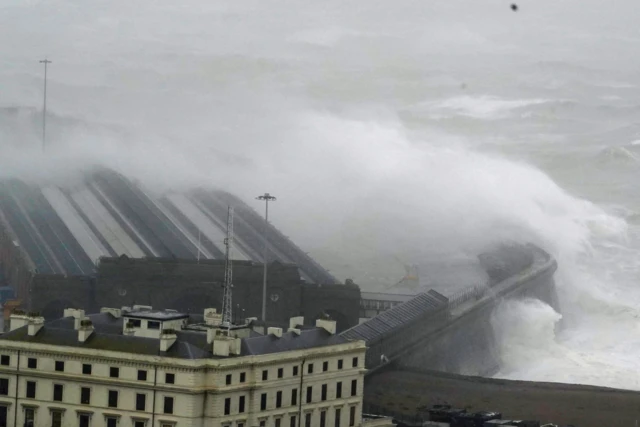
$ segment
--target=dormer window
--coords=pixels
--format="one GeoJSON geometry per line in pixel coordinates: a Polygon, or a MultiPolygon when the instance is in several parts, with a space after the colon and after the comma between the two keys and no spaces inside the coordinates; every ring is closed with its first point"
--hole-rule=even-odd
{"type": "Polygon", "coordinates": [[[126,324],[128,328],[137,328],[141,327],[141,320],[139,319],[128,319],[126,324]]]}

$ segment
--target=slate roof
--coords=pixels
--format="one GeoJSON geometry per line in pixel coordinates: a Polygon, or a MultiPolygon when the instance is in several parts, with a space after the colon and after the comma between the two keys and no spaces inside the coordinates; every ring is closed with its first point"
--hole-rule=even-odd
{"type": "MultiPolygon", "coordinates": [[[[201,259],[224,259],[227,207],[231,205],[235,208],[235,236],[234,259],[262,262],[263,244],[262,237],[264,222],[261,215],[237,197],[223,191],[196,190],[161,195],[150,192],[121,175],[106,169],[99,169],[86,175],[84,179],[69,186],[37,186],[18,180],[0,181],[0,222],[10,230],[16,244],[40,274],[62,274],[70,276],[94,275],[99,257],[159,258],[192,260],[201,259]]],[[[277,229],[268,224],[270,262],[276,260],[284,264],[297,264],[303,279],[313,283],[338,283],[334,277],[277,229]]]]}
{"type": "Polygon", "coordinates": [[[281,338],[269,335],[248,338],[242,340],[242,355],[253,355],[268,354],[305,349],[315,348],[324,346],[342,344],[350,341],[339,335],[329,333],[323,328],[314,328],[301,331],[300,335],[290,332],[283,333],[281,338]]]}
{"type": "MultiPolygon", "coordinates": [[[[207,343],[206,332],[187,330],[176,331],[177,339],[168,352],[159,352],[159,339],[122,335],[122,318],[116,318],[109,313],[100,313],[86,316],[93,321],[94,331],[85,342],[78,342],[78,333],[74,328],[75,321],[72,317],[62,318],[46,323],[35,336],[29,336],[27,326],[0,335],[0,340],[15,341],[113,351],[145,355],[155,355],[172,358],[187,359],[219,358],[212,355],[212,346],[207,343]]],[[[301,331],[299,336],[289,332],[283,334],[280,339],[270,335],[258,335],[252,331],[252,336],[241,340],[241,356],[268,354],[340,344],[349,341],[342,336],[328,333],[324,328],[315,328],[301,331]]]]}
{"type": "Polygon", "coordinates": [[[367,321],[353,327],[339,334],[345,338],[351,340],[364,340],[367,345],[389,335],[421,318],[431,312],[434,312],[447,306],[448,300],[446,297],[434,290],[427,291],[429,292],[419,294],[407,301],[383,312],[367,321]]]}

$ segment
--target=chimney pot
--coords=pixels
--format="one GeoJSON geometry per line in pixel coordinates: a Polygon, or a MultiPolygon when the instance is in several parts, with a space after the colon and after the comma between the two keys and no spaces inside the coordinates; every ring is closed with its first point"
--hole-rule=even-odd
{"type": "Polygon", "coordinates": [[[268,333],[268,335],[273,335],[278,338],[281,338],[282,336],[282,328],[273,327],[269,327],[267,331],[268,333]]]}
{"type": "Polygon", "coordinates": [[[291,317],[289,323],[289,328],[296,328],[299,326],[305,325],[304,324],[304,317],[302,316],[298,316],[294,317],[291,317]]]}

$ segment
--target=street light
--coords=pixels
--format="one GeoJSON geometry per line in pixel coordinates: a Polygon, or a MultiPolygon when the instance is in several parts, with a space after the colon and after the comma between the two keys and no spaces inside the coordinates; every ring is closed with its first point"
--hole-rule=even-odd
{"type": "Polygon", "coordinates": [[[266,303],[267,281],[267,255],[268,247],[267,243],[268,221],[268,207],[270,201],[276,201],[276,197],[273,196],[268,193],[264,193],[266,194],[256,197],[257,200],[265,200],[265,218],[263,234],[263,242],[264,246],[263,251],[263,284],[262,307],[262,320],[266,327],[266,303]]]}
{"type": "Polygon", "coordinates": [[[46,121],[47,99],[47,65],[53,62],[46,58],[43,60],[41,60],[38,62],[44,64],[44,89],[43,112],[43,117],[42,140],[42,148],[43,152],[45,151],[46,131],[46,121]]]}

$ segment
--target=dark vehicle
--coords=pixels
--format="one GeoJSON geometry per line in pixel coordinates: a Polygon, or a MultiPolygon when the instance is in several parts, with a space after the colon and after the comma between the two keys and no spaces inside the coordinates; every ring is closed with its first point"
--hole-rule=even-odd
{"type": "Polygon", "coordinates": [[[453,417],[451,423],[451,427],[484,427],[485,422],[492,420],[498,420],[502,419],[502,414],[498,412],[481,411],[483,412],[469,413],[462,413],[457,415],[453,417]]]}
{"type": "Polygon", "coordinates": [[[449,405],[435,405],[426,411],[429,413],[429,419],[430,421],[451,423],[454,418],[455,417],[461,414],[466,413],[466,410],[462,409],[453,408],[449,405]]]}

